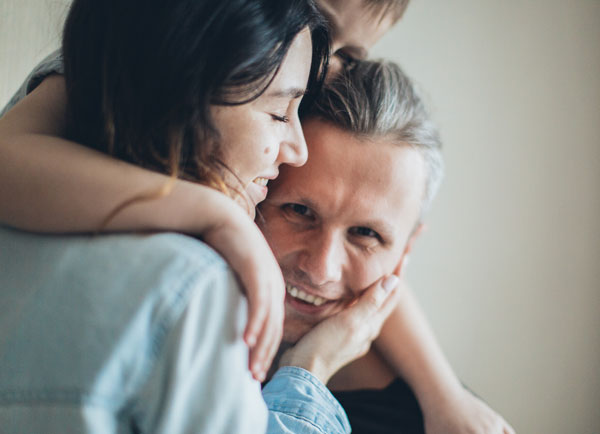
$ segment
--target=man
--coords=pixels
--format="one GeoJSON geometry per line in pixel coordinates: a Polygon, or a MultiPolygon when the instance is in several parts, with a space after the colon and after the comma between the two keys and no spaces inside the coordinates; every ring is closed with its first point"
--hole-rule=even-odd
{"type": "MultiPolygon", "coordinates": [[[[269,197],[260,207],[259,223],[283,271],[287,289],[284,334],[285,347],[297,348],[305,354],[325,354],[331,351],[331,342],[314,342],[309,351],[305,342],[295,343],[311,330],[322,327],[324,319],[343,313],[366,288],[382,276],[393,274],[400,275],[407,256],[423,227],[422,220],[440,183],[443,167],[438,134],[410,81],[395,64],[359,61],[331,81],[302,124],[310,153],[307,163],[299,168],[282,168],[279,178],[270,184],[269,197]]],[[[475,432],[512,432],[510,427],[495,413],[465,390],[456,379],[436,345],[410,294],[404,294],[400,304],[386,325],[378,346],[361,359],[341,370],[328,383],[346,410],[355,433],[424,432],[425,424],[429,432],[462,432],[468,426],[475,427],[475,432]],[[404,340],[406,324],[420,332],[404,340]],[[459,401],[455,407],[439,404],[447,398],[459,401]],[[422,337],[420,344],[430,352],[427,356],[414,342],[417,337],[422,337]],[[419,366],[406,368],[412,358],[419,362],[419,366]],[[397,377],[402,373],[410,387],[397,377]],[[407,355],[404,346],[416,351],[407,355]],[[411,387],[417,392],[417,401],[411,387]]],[[[339,329],[338,334],[353,334],[339,329]]]]}

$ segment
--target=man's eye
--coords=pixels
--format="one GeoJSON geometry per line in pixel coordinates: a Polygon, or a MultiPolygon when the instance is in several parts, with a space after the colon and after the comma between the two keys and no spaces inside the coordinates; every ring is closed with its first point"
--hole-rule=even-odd
{"type": "Polygon", "coordinates": [[[379,234],[375,231],[367,227],[354,227],[349,229],[350,234],[357,236],[364,237],[374,238],[381,241],[381,238],[379,234]]]}
{"type": "Polygon", "coordinates": [[[295,203],[287,203],[282,206],[283,210],[289,213],[294,216],[300,216],[306,218],[313,218],[313,215],[310,209],[306,206],[301,204],[295,203]]]}
{"type": "Polygon", "coordinates": [[[282,116],[275,114],[271,114],[272,119],[279,122],[288,123],[289,121],[289,117],[284,115],[282,116]]]}

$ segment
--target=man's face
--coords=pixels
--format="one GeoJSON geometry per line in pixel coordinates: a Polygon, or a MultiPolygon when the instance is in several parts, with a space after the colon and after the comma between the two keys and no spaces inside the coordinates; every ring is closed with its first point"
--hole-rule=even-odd
{"type": "Polygon", "coordinates": [[[391,14],[385,15],[378,14],[366,8],[363,0],[316,0],[321,12],[329,22],[332,40],[331,52],[332,56],[330,67],[332,71],[339,69],[343,63],[353,59],[362,59],[366,58],[370,49],[390,28],[395,23],[391,14]]]}
{"type": "Polygon", "coordinates": [[[319,120],[313,119],[303,123],[309,154],[308,162],[304,166],[296,168],[282,166],[281,174],[272,184],[266,201],[259,208],[264,219],[257,219],[282,269],[286,284],[284,341],[295,342],[319,322],[347,307],[370,285],[383,276],[399,270],[404,256],[410,248],[423,196],[426,172],[423,158],[418,151],[405,144],[395,144],[383,139],[372,142],[363,140],[319,120]]]}

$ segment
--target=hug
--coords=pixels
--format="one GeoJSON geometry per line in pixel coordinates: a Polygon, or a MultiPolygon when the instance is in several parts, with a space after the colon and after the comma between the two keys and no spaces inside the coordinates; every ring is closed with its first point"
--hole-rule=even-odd
{"type": "Polygon", "coordinates": [[[409,288],[402,280],[402,271],[443,175],[440,137],[417,89],[397,64],[365,60],[370,46],[402,17],[408,1],[200,0],[74,0],[65,24],[61,49],[39,64],[3,112],[0,122],[2,184],[12,186],[0,196],[0,307],[0,422],[3,432],[328,433],[348,432],[513,433],[511,426],[461,385],[438,347],[409,288]]]}

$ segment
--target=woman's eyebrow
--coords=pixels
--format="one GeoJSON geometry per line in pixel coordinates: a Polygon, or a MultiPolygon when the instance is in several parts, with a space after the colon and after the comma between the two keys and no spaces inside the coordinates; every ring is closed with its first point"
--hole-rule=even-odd
{"type": "Polygon", "coordinates": [[[307,92],[305,88],[293,87],[285,89],[275,89],[266,93],[265,96],[275,98],[288,98],[295,99],[304,96],[307,92]]]}

